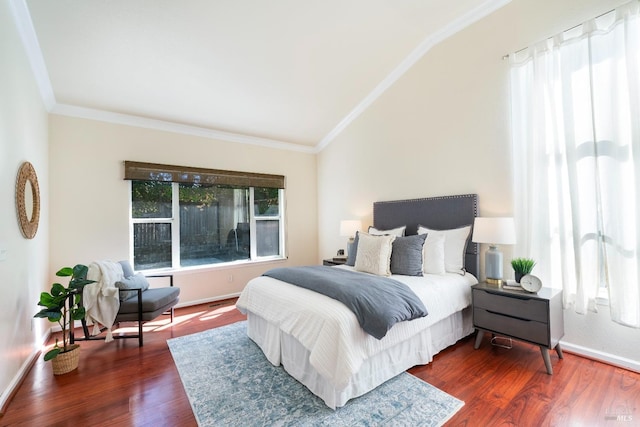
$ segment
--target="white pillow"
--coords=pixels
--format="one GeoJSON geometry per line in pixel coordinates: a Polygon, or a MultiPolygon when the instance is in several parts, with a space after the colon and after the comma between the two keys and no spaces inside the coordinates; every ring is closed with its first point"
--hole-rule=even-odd
{"type": "Polygon", "coordinates": [[[392,250],[392,244],[396,237],[395,235],[373,236],[366,233],[359,233],[359,240],[357,253],[354,267],[355,270],[374,274],[382,276],[390,276],[390,262],[392,250]]]}
{"type": "Polygon", "coordinates": [[[406,226],[403,226],[396,228],[388,230],[379,230],[371,226],[370,226],[368,230],[369,234],[374,236],[391,235],[399,237],[401,237],[405,236],[405,234],[406,226]]]}
{"type": "Polygon", "coordinates": [[[426,234],[444,235],[445,271],[460,274],[465,274],[464,264],[465,254],[468,238],[471,230],[471,225],[454,229],[446,230],[434,230],[421,226],[418,227],[418,234],[428,233],[426,234]]]}
{"type": "MultiPolygon", "coordinates": [[[[423,248],[423,272],[427,274],[445,274],[445,245],[444,247],[445,238],[444,234],[428,233],[423,248]]],[[[422,235],[426,233],[418,233],[422,235]]]]}

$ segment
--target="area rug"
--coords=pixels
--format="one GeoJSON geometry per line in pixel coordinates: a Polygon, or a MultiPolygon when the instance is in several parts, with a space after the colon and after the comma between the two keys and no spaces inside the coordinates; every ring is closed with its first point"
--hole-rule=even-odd
{"type": "Polygon", "coordinates": [[[246,334],[246,321],[168,340],[168,344],[199,426],[438,426],[449,420],[465,403],[407,373],[401,374],[368,393],[350,401],[343,407],[333,410],[327,407],[321,399],[314,395],[303,385],[288,375],[282,367],[276,367],[268,362],[259,348],[246,334]]]}

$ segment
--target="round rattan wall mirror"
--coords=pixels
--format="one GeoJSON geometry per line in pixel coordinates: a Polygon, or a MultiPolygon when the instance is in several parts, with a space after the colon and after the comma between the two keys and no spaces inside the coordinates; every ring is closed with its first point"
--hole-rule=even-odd
{"type": "Polygon", "coordinates": [[[40,196],[37,176],[33,165],[29,162],[24,162],[21,166],[19,170],[16,182],[16,204],[18,219],[22,233],[25,238],[32,239],[36,234],[39,222],[40,208],[40,196]]]}

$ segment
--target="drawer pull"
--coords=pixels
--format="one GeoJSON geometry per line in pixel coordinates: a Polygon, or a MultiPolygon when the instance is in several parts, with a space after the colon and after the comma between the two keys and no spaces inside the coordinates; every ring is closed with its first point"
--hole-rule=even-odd
{"type": "Polygon", "coordinates": [[[519,317],[515,316],[506,315],[506,314],[493,311],[484,309],[486,310],[485,311],[494,315],[502,317],[517,319],[523,321],[530,322],[534,320],[519,317]]]}
{"type": "MultiPolygon", "coordinates": [[[[509,294],[508,297],[510,298],[517,299],[525,301],[529,301],[533,299],[531,298],[526,296],[522,296],[513,294],[509,294]]],[[[504,294],[488,290],[485,290],[486,293],[499,296],[504,297],[504,294]]]]}

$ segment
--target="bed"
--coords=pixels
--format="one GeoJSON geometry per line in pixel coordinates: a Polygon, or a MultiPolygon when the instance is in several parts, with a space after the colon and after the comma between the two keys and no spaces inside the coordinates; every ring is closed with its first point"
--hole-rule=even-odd
{"type": "MultiPolygon", "coordinates": [[[[409,236],[425,233],[421,227],[426,227],[434,237],[438,234],[435,230],[460,230],[464,226],[467,233],[459,265],[436,274],[413,276],[394,274],[390,277],[405,284],[424,302],[429,315],[412,320],[400,322],[391,327],[380,340],[363,331],[355,315],[344,304],[324,295],[270,277],[262,276],[252,279],[246,286],[237,302],[237,308],[247,315],[247,329],[249,337],[257,344],[272,364],[279,365],[332,408],[344,406],[348,400],[364,394],[413,366],[430,363],[435,354],[473,332],[471,313],[471,285],[477,283],[479,260],[477,244],[471,242],[471,228],[477,213],[477,194],[378,202],[373,204],[373,228],[383,232],[405,226],[404,235],[409,236]]],[[[354,266],[319,267],[334,269],[355,270],[359,263],[354,266]]],[[[371,274],[359,272],[363,277],[371,274]]]]}

